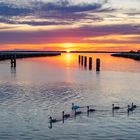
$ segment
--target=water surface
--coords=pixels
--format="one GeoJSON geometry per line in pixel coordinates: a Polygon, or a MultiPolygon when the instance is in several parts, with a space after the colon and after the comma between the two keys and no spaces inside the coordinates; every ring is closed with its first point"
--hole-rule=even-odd
{"type": "Polygon", "coordinates": [[[129,59],[113,57],[108,54],[81,54],[81,55],[93,57],[93,70],[89,71],[78,64],[78,54],[71,54],[62,54],[61,56],[36,58],[20,59],[17,60],[17,68],[15,69],[10,67],[10,61],[1,61],[0,64],[0,139],[17,140],[21,139],[60,140],[66,140],[64,139],[73,140],[77,140],[108,139],[139,139],[140,135],[139,133],[140,129],[140,107],[137,108],[133,113],[127,114],[127,105],[133,102],[139,106],[140,106],[140,86],[139,87],[140,79],[140,62],[129,59]],[[57,118],[61,118],[61,113],[63,109],[66,112],[71,112],[71,102],[84,106],[91,105],[97,109],[102,111],[98,111],[94,113],[90,113],[88,117],[85,109],[81,109],[86,113],[84,113],[76,118],[66,120],[64,125],[60,122],[54,124],[52,129],[49,129],[48,117],[50,116],[57,118]],[[101,72],[95,72],[95,64],[96,58],[101,58],[101,72]],[[124,107],[123,109],[112,114],[111,107],[112,103],[124,107]]]}

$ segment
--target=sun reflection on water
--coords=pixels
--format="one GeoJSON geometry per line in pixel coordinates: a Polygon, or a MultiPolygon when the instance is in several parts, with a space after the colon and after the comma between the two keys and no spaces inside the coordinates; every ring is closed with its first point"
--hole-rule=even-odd
{"type": "Polygon", "coordinates": [[[66,54],[66,59],[67,65],[69,65],[72,58],[71,54],[69,53],[66,54]]]}

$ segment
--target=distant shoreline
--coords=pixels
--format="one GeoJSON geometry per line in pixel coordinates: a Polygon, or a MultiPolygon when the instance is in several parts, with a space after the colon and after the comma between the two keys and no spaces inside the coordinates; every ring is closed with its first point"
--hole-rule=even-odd
{"type": "Polygon", "coordinates": [[[11,56],[16,55],[16,58],[25,58],[38,57],[55,56],[61,55],[61,53],[59,52],[50,52],[36,51],[0,51],[0,61],[11,59],[11,56]]]}
{"type": "MultiPolygon", "coordinates": [[[[37,57],[52,56],[57,56],[62,54],[60,53],[67,53],[66,51],[0,51],[0,61],[6,60],[10,59],[12,55],[16,55],[16,58],[26,58],[37,57]]],[[[130,52],[118,52],[102,51],[72,51],[68,53],[112,53],[111,54],[111,56],[118,57],[130,58],[136,60],[140,60],[140,53],[130,52]]]]}
{"type": "Polygon", "coordinates": [[[129,59],[139,60],[140,62],[140,53],[136,53],[126,52],[124,53],[117,53],[111,54],[111,56],[118,57],[131,58],[129,59]]]}
{"type": "Polygon", "coordinates": [[[18,51],[0,51],[0,53],[120,53],[122,52],[110,51],[69,51],[71,52],[63,51],[26,51],[22,50],[24,51],[20,51],[16,50],[18,51]]]}

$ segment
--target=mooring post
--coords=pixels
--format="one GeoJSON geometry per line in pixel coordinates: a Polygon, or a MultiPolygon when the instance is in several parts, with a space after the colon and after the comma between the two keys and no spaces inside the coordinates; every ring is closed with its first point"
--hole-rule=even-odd
{"type": "Polygon", "coordinates": [[[16,67],[16,54],[15,54],[11,56],[11,67],[14,67],[12,66],[16,67]]]}
{"type": "Polygon", "coordinates": [[[16,54],[14,54],[14,61],[13,59],[14,63],[14,67],[16,67],[16,54]]]}
{"type": "Polygon", "coordinates": [[[14,56],[14,67],[16,67],[16,53],[14,56]]]}
{"type": "Polygon", "coordinates": [[[96,60],[96,71],[100,71],[100,59],[98,57],[96,60]]]}
{"type": "Polygon", "coordinates": [[[62,111],[62,121],[64,124],[64,111],[62,111]]]}
{"type": "Polygon", "coordinates": [[[81,56],[79,54],[79,58],[78,61],[80,65],[81,62],[81,56]]]}
{"type": "Polygon", "coordinates": [[[87,57],[85,55],[84,60],[84,66],[86,69],[87,65],[87,57]]]}
{"type": "Polygon", "coordinates": [[[92,70],[92,57],[89,57],[89,70],[92,70]]]}
{"type": "Polygon", "coordinates": [[[83,58],[85,57],[81,56],[81,63],[83,66],[83,58]]]}
{"type": "Polygon", "coordinates": [[[11,67],[13,67],[13,58],[12,57],[14,56],[11,56],[10,61],[11,59],[11,67]]]}

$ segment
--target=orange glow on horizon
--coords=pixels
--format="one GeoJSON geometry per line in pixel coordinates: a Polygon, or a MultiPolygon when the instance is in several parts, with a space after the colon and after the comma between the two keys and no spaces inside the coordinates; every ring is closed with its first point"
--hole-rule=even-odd
{"type": "Polygon", "coordinates": [[[127,40],[128,41],[135,40],[135,36],[136,38],[140,37],[139,35],[107,35],[109,36],[93,37],[85,38],[84,40],[86,41],[87,39],[87,43],[77,43],[73,42],[65,43],[60,43],[36,44],[7,44],[1,45],[0,50],[28,50],[45,51],[65,51],[68,53],[72,51],[128,51],[132,50],[136,51],[140,49],[140,44],[138,43],[127,43],[127,40]],[[110,41],[113,40],[119,41],[118,43],[113,42],[110,41]],[[122,42],[120,41],[126,41],[126,42],[122,42]],[[95,38],[95,42],[94,40],[95,38]],[[93,42],[90,42],[91,41],[93,42]]]}

